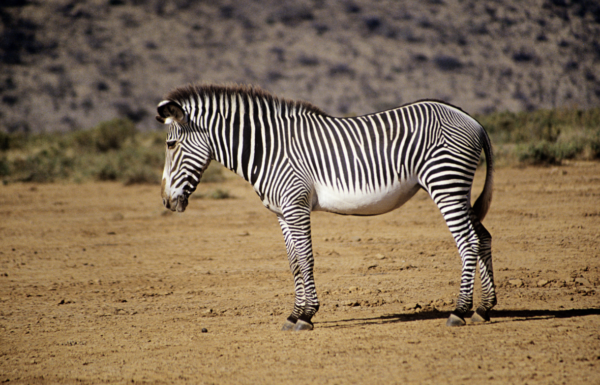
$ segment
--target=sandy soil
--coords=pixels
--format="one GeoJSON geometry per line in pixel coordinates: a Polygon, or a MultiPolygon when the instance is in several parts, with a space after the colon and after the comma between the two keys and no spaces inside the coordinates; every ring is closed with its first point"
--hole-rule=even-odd
{"type": "Polygon", "coordinates": [[[484,223],[494,237],[493,249],[499,300],[490,323],[448,329],[444,324],[458,292],[460,261],[451,237],[433,203],[422,192],[397,211],[379,217],[355,218],[315,212],[313,224],[317,287],[323,304],[312,332],[290,333],[278,330],[291,309],[294,291],[276,218],[262,206],[248,185],[234,175],[221,185],[201,184],[199,193],[207,195],[219,187],[234,195],[232,200],[193,199],[185,214],[172,214],[162,209],[158,186],[125,186],[110,183],[30,185],[14,184],[0,187],[0,383],[293,383],[467,383],[600,384],[600,306],[597,293],[600,286],[600,163],[574,163],[558,168],[504,168],[497,170],[494,204],[484,223]]]}

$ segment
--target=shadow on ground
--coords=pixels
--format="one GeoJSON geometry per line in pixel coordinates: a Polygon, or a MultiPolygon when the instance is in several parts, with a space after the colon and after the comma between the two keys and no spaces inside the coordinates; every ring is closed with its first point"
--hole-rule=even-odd
{"type": "MultiPolygon", "coordinates": [[[[433,310],[418,313],[402,314],[389,314],[377,317],[367,318],[354,318],[331,321],[317,322],[325,328],[361,326],[373,324],[392,323],[427,320],[438,319],[446,319],[450,316],[450,312],[433,310]]],[[[515,321],[523,321],[537,319],[568,318],[579,317],[590,315],[600,315],[600,309],[596,308],[588,309],[576,309],[554,310],[540,309],[542,310],[496,310],[491,312],[490,315],[492,322],[504,319],[500,322],[515,321]]]]}

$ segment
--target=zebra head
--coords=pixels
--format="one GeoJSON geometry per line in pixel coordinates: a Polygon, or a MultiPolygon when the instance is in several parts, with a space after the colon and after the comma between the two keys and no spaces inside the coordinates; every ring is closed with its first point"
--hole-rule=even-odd
{"type": "Polygon", "coordinates": [[[164,206],[173,211],[183,212],[187,206],[189,197],[195,190],[201,178],[211,159],[210,150],[199,129],[191,121],[188,115],[179,103],[172,100],[164,100],[157,105],[158,116],[155,118],[160,122],[169,126],[166,142],[166,150],[165,163],[162,180],[161,191],[164,206]]]}

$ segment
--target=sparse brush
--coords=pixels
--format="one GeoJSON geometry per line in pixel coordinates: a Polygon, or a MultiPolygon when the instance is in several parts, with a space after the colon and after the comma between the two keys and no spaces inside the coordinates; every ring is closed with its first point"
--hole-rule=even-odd
{"type": "Polygon", "coordinates": [[[217,200],[232,199],[235,197],[229,193],[229,191],[219,188],[217,188],[213,190],[205,193],[196,192],[190,197],[193,199],[210,199],[217,200]]]}
{"type": "Polygon", "coordinates": [[[82,149],[99,151],[100,152],[106,152],[112,150],[118,150],[127,144],[131,143],[134,139],[136,135],[136,129],[134,123],[127,119],[114,119],[109,121],[101,123],[91,130],[79,131],[71,135],[73,141],[82,149]]]}
{"type": "Polygon", "coordinates": [[[503,112],[482,116],[477,116],[478,121],[486,128],[495,147],[501,149],[495,153],[516,157],[521,162],[526,164],[545,165],[561,164],[564,160],[573,159],[600,159],[600,108],[587,110],[567,109],[541,110],[530,112],[503,112]],[[509,147],[510,151],[502,151],[509,147]]]}
{"type": "Polygon", "coordinates": [[[234,197],[226,190],[222,190],[224,189],[217,188],[217,189],[210,193],[209,196],[212,199],[219,200],[226,199],[230,199],[234,197]]]}
{"type": "MultiPolygon", "coordinates": [[[[133,123],[126,119],[115,119],[99,124],[91,129],[61,134],[57,133],[28,135],[24,133],[0,133],[0,177],[4,183],[15,181],[44,183],[65,180],[81,182],[87,180],[120,181],[128,185],[142,183],[159,184],[161,179],[164,162],[165,136],[163,132],[137,132],[133,123]]],[[[554,165],[570,159],[600,160],[600,108],[587,110],[569,109],[541,110],[530,112],[501,112],[476,117],[489,133],[495,150],[497,164],[510,164],[515,162],[538,165],[554,165]]],[[[202,183],[219,183],[225,180],[224,167],[213,161],[203,175],[202,183]]],[[[217,189],[206,198],[215,199],[226,199],[231,197],[226,191],[217,189]]]]}
{"type": "MultiPolygon", "coordinates": [[[[164,164],[165,136],[164,132],[153,132],[139,133],[132,122],[126,119],[115,119],[101,123],[92,129],[65,133],[59,133],[28,135],[20,133],[8,134],[0,131],[0,176],[5,183],[13,181],[42,183],[63,180],[80,182],[89,180],[110,181],[120,181],[127,185],[136,184],[160,184],[164,164]]],[[[214,161],[206,171],[203,178],[204,182],[223,182],[223,167],[214,161]]]]}

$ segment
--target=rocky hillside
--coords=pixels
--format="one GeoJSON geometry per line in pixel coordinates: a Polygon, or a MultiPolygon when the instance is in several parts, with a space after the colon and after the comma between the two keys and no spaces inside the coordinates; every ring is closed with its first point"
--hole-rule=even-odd
{"type": "Polygon", "coordinates": [[[526,110],[564,106],[586,108],[600,105],[600,4],[595,0],[499,0],[495,1],[453,0],[405,1],[387,0],[247,0],[243,1],[143,0],[2,0],[0,7],[0,130],[32,132],[85,129],[117,116],[129,116],[141,130],[161,129],[154,119],[156,104],[168,90],[186,83],[253,83],[283,97],[308,100],[334,115],[363,114],[424,98],[437,98],[453,103],[474,114],[503,110],[526,110]]]}

